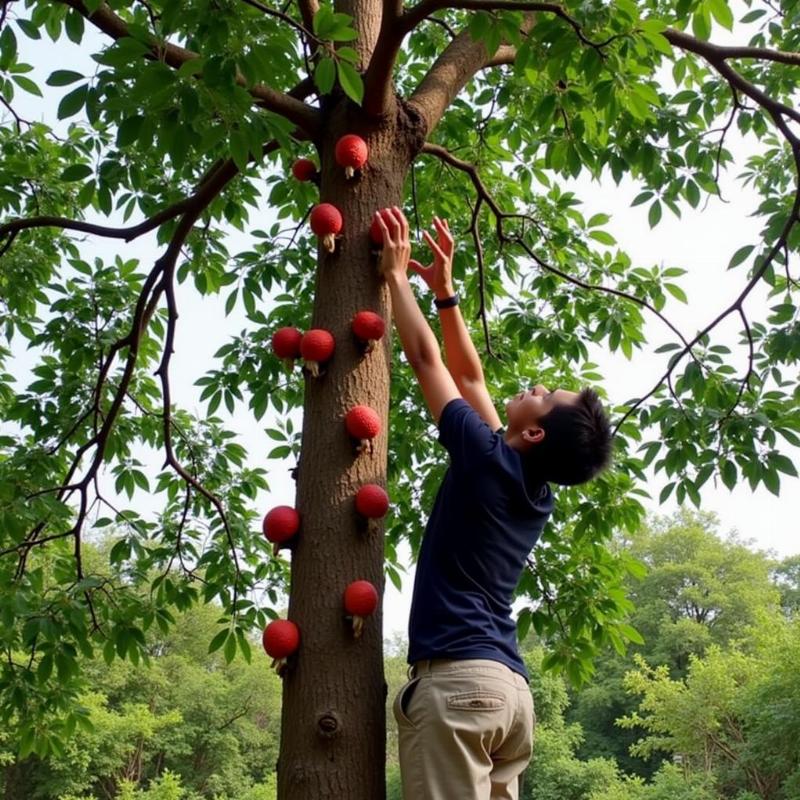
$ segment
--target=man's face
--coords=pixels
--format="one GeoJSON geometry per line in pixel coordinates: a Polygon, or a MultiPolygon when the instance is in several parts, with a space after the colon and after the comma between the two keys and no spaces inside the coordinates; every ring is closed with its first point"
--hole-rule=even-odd
{"type": "Polygon", "coordinates": [[[561,389],[551,391],[541,384],[537,384],[529,389],[522,391],[507,403],[506,410],[509,430],[522,431],[528,429],[540,429],[539,421],[558,405],[573,405],[578,399],[579,393],[561,389]]]}

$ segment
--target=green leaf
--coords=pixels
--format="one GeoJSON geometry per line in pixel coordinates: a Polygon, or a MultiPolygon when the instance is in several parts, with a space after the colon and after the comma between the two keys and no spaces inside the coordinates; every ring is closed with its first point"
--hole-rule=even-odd
{"type": "Polygon", "coordinates": [[[611,218],[609,214],[601,213],[597,213],[590,218],[586,224],[586,227],[590,228],[599,226],[605,224],[609,222],[611,218]]]}
{"type": "Polygon", "coordinates": [[[761,472],[762,481],[769,491],[776,496],[780,496],[780,479],[777,471],[770,469],[763,469],[761,472]]]}
{"type": "Polygon", "coordinates": [[[700,199],[700,191],[696,183],[690,179],[688,179],[684,189],[684,193],[690,205],[694,208],[698,206],[700,199]]]}
{"type": "Polygon", "coordinates": [[[758,9],[749,12],[743,16],[739,21],[743,24],[748,24],[753,22],[765,15],[768,11],[765,9],[758,9]]]}
{"type": "Polygon", "coordinates": [[[359,104],[363,101],[364,88],[363,79],[357,70],[349,62],[339,61],[337,64],[338,75],[340,84],[347,96],[355,102],[359,104]]]}
{"type": "Polygon", "coordinates": [[[226,641],[224,649],[224,657],[227,664],[231,663],[236,653],[237,645],[237,641],[235,636],[231,634],[226,641]]]}
{"type": "Polygon", "coordinates": [[[768,460],[779,471],[792,476],[798,476],[797,470],[791,459],[782,454],[773,452],[769,454],[768,460]]]}
{"type": "Polygon", "coordinates": [[[321,94],[329,94],[334,85],[336,77],[336,65],[333,59],[329,57],[323,57],[318,63],[314,73],[314,81],[321,94]]]}
{"type": "Polygon", "coordinates": [[[65,31],[69,40],[76,44],[80,44],[82,40],[84,32],[84,23],[83,16],[74,9],[70,9],[67,13],[64,22],[65,31]]]}
{"type": "Polygon", "coordinates": [[[23,90],[35,96],[42,97],[42,93],[37,84],[29,78],[19,75],[13,75],[12,80],[23,90]]]}
{"type": "Polygon", "coordinates": [[[82,74],[74,71],[66,70],[55,70],[47,79],[46,84],[50,86],[63,86],[71,84],[79,80],[84,80],[85,76],[82,74]]]}
{"type": "Polygon", "coordinates": [[[115,651],[114,642],[112,638],[108,638],[103,648],[103,657],[106,664],[109,665],[111,664],[115,657],[115,651]]]}
{"type": "Polygon", "coordinates": [[[18,26],[29,38],[36,40],[41,39],[41,34],[36,25],[29,20],[19,19],[15,21],[18,26]]]}
{"type": "Polygon", "coordinates": [[[352,41],[358,38],[358,34],[356,30],[348,26],[339,26],[332,31],[327,38],[333,41],[352,41]]]}
{"type": "Polygon", "coordinates": [[[344,46],[337,48],[336,53],[338,58],[355,64],[359,61],[359,56],[356,50],[350,47],[344,46]]]}
{"type": "Polygon", "coordinates": [[[74,115],[82,109],[86,102],[88,90],[88,85],[82,85],[63,97],[57,109],[57,115],[58,119],[64,119],[74,115]]]}
{"type": "Polygon", "coordinates": [[[694,34],[698,39],[705,40],[709,38],[711,31],[711,18],[709,9],[706,4],[701,4],[699,8],[692,16],[692,29],[694,34]]]}
{"type": "Polygon", "coordinates": [[[17,42],[15,34],[9,25],[6,25],[0,34],[0,70],[6,71],[16,59],[17,51],[17,42]]]}
{"type": "Polygon", "coordinates": [[[53,659],[50,654],[46,654],[41,660],[37,668],[37,680],[41,683],[45,683],[49,678],[52,673],[53,665],[53,659]]]}
{"type": "Polygon", "coordinates": [[[755,248],[755,245],[745,245],[737,250],[732,257],[728,265],[728,269],[734,268],[746,260],[755,248]]]}
{"type": "Polygon", "coordinates": [[[589,235],[590,238],[595,240],[603,244],[607,245],[612,246],[616,244],[616,240],[610,233],[600,230],[592,231],[589,235]]]}
{"type": "Polygon", "coordinates": [[[117,131],[117,138],[116,142],[118,147],[124,147],[134,143],[137,140],[145,120],[143,116],[139,115],[135,115],[124,119],[120,124],[117,131]]]}
{"type": "Polygon", "coordinates": [[[648,220],[650,228],[654,228],[662,218],[662,207],[660,202],[657,198],[650,207],[648,214],[648,220]]]}
{"type": "Polygon", "coordinates": [[[81,180],[93,174],[93,170],[89,165],[83,164],[75,164],[66,168],[60,175],[60,180],[67,182],[81,180]]]}
{"type": "Polygon", "coordinates": [[[716,21],[723,27],[728,30],[732,30],[734,21],[733,13],[727,0],[705,0],[705,5],[710,11],[716,21]]]}
{"type": "Polygon", "coordinates": [[[213,638],[209,644],[208,653],[212,653],[221,648],[230,634],[230,630],[226,628],[217,633],[213,638]]]}
{"type": "Polygon", "coordinates": [[[245,172],[247,168],[250,154],[246,136],[241,130],[237,129],[231,133],[230,144],[230,152],[233,160],[240,172],[245,172]]]}
{"type": "Polygon", "coordinates": [[[517,621],[517,638],[520,642],[524,640],[528,633],[532,622],[532,613],[530,608],[524,608],[519,613],[517,621]]]}
{"type": "Polygon", "coordinates": [[[314,34],[323,39],[327,38],[327,32],[333,29],[333,11],[331,7],[327,5],[320,5],[312,20],[312,29],[314,34]]]}
{"type": "Polygon", "coordinates": [[[244,633],[241,629],[237,629],[236,634],[238,646],[248,664],[251,663],[252,655],[251,646],[244,633]]]}
{"type": "Polygon", "coordinates": [[[620,633],[628,640],[636,644],[643,645],[645,641],[641,634],[636,629],[630,625],[625,623],[619,623],[617,627],[620,633]]]}
{"type": "Polygon", "coordinates": [[[721,476],[724,484],[729,490],[733,490],[737,482],[737,470],[735,464],[731,461],[726,459],[721,468],[721,476]]]}
{"type": "Polygon", "coordinates": [[[681,302],[686,303],[688,302],[688,298],[682,288],[675,284],[671,283],[664,283],[663,286],[670,294],[681,302]]]}

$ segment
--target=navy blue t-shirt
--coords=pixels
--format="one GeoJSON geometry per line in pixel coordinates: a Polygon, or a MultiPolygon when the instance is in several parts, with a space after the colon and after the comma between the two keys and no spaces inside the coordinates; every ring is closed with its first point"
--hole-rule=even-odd
{"type": "Polygon", "coordinates": [[[554,507],[549,484],[526,482],[520,453],[506,444],[501,432],[494,432],[463,398],[455,398],[444,407],[439,423],[439,440],[450,454],[450,464],[439,490],[423,538],[416,571],[409,625],[409,663],[432,658],[465,659],[481,658],[499,661],[527,678],[526,669],[518,653],[515,622],[511,617],[512,596],[527,558],[554,507]]]}

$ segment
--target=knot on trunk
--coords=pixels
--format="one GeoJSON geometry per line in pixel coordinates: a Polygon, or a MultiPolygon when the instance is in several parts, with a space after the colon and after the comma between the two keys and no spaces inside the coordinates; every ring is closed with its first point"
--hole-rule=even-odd
{"type": "Polygon", "coordinates": [[[317,719],[317,732],[323,738],[328,739],[332,739],[340,733],[341,726],[341,722],[338,715],[335,711],[329,710],[319,715],[317,719]]]}

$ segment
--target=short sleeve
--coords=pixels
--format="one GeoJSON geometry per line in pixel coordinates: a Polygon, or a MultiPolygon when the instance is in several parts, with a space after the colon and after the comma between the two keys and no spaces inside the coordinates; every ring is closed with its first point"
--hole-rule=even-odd
{"type": "Polygon", "coordinates": [[[450,455],[452,465],[456,468],[473,466],[497,451],[501,437],[498,432],[493,432],[489,426],[481,417],[463,398],[455,398],[448,403],[443,410],[439,422],[439,439],[450,455]]]}

